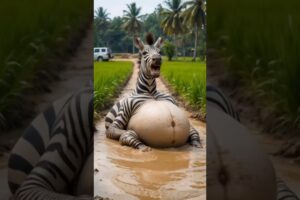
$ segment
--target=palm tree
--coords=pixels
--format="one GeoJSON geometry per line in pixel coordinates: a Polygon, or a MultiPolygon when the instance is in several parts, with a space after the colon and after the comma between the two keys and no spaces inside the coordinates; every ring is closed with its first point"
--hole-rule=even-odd
{"type": "Polygon", "coordinates": [[[142,22],[141,20],[142,16],[140,15],[141,9],[141,7],[137,7],[136,3],[130,3],[132,4],[127,4],[127,9],[129,10],[123,10],[124,14],[123,19],[124,17],[124,22],[123,26],[124,30],[128,32],[132,37],[133,39],[133,43],[132,52],[134,53],[135,48],[134,41],[135,36],[141,31],[142,27],[142,22]]]}
{"type": "Polygon", "coordinates": [[[182,0],[166,0],[165,3],[167,7],[168,8],[164,8],[161,12],[161,15],[164,17],[161,23],[162,28],[165,33],[169,35],[174,35],[174,38],[176,50],[176,57],[177,55],[178,49],[177,40],[177,36],[185,31],[185,28],[182,22],[183,20],[181,13],[184,7],[182,0]]]}
{"type": "Polygon", "coordinates": [[[98,46],[100,41],[105,42],[103,41],[104,39],[105,31],[107,30],[109,23],[108,23],[110,19],[108,16],[109,16],[109,14],[106,9],[103,9],[103,7],[99,7],[95,12],[94,15],[94,19],[95,35],[95,40],[98,46]]]}
{"type": "MultiPolygon", "coordinates": [[[[109,12],[108,14],[106,9],[103,9],[103,7],[99,7],[95,12],[94,18],[98,26],[99,25],[103,25],[101,26],[105,25],[106,26],[108,22],[111,19],[107,16],[109,16],[109,12]]],[[[104,28],[105,28],[105,27],[101,27],[104,28]]]]}
{"type": "Polygon", "coordinates": [[[205,30],[205,11],[204,4],[203,0],[190,0],[184,4],[184,6],[188,6],[186,10],[182,13],[182,15],[184,18],[183,24],[184,23],[185,23],[192,27],[194,27],[195,37],[193,61],[195,61],[197,57],[198,38],[199,32],[199,27],[203,27],[205,30]]]}

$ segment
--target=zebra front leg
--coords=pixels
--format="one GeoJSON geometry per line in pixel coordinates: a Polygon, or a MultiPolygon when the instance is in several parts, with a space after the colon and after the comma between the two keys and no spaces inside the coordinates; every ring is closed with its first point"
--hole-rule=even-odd
{"type": "Polygon", "coordinates": [[[188,140],[190,145],[192,145],[194,147],[198,148],[202,148],[202,146],[199,134],[195,128],[191,126],[189,134],[189,138],[188,140]]]}
{"type": "Polygon", "coordinates": [[[106,130],[105,135],[106,133],[106,137],[112,139],[119,140],[119,139],[121,135],[126,133],[126,130],[123,130],[119,128],[115,127],[112,125],[110,125],[106,130]]]}
{"type": "Polygon", "coordinates": [[[119,141],[121,144],[122,145],[126,145],[140,150],[144,152],[151,151],[151,148],[142,143],[139,139],[137,134],[133,131],[132,130],[128,130],[123,134],[121,136],[119,140],[119,141]]]}

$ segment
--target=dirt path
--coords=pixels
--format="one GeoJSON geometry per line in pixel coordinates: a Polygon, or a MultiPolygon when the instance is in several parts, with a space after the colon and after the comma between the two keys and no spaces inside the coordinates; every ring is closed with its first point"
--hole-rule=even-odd
{"type": "MultiPolygon", "coordinates": [[[[199,132],[203,141],[204,149],[199,149],[193,148],[188,145],[180,148],[160,149],[154,149],[150,152],[145,153],[128,147],[122,146],[117,142],[106,138],[104,132],[104,122],[102,118],[96,125],[98,131],[95,136],[94,148],[95,152],[94,161],[95,174],[94,179],[95,196],[108,197],[114,199],[121,199],[125,200],[138,199],[144,200],[165,199],[165,200],[172,199],[196,200],[206,199],[206,151],[206,128],[204,123],[190,118],[193,125],[199,132]]],[[[135,63],[133,75],[117,100],[127,96],[135,90],[138,69],[135,63]]],[[[159,79],[157,83],[158,90],[169,93],[167,88],[159,79]]],[[[192,114],[186,111],[188,117],[192,114]]]]}
{"type": "MultiPolygon", "coordinates": [[[[37,104],[35,108],[36,114],[44,110],[54,101],[60,98],[66,94],[73,92],[91,83],[91,77],[93,77],[93,58],[91,55],[93,47],[93,34],[92,29],[88,29],[85,37],[82,41],[75,54],[69,61],[65,63],[65,69],[59,73],[60,81],[54,83],[50,85],[51,93],[41,94],[36,95],[32,97],[37,104]]],[[[8,199],[9,194],[9,190],[7,184],[7,170],[6,172],[8,155],[9,150],[15,143],[27,126],[28,126],[32,119],[28,119],[25,126],[5,133],[0,133],[0,200],[4,200],[8,199]],[[1,147],[6,149],[1,151],[1,147]]]]}
{"type": "MultiPolygon", "coordinates": [[[[285,181],[292,191],[296,193],[300,198],[300,175],[299,164],[294,163],[292,159],[278,157],[272,155],[280,148],[287,138],[276,139],[271,135],[262,131],[264,128],[262,123],[257,121],[257,114],[253,108],[253,104],[252,106],[245,104],[245,102],[240,102],[235,96],[231,98],[235,108],[240,112],[241,121],[250,131],[257,140],[261,146],[269,156],[269,157],[272,162],[278,176],[285,181]]],[[[212,50],[208,53],[207,78],[208,82],[212,84],[221,88],[227,96],[234,93],[239,88],[228,80],[230,76],[226,71],[225,61],[221,58],[212,50]]]]}

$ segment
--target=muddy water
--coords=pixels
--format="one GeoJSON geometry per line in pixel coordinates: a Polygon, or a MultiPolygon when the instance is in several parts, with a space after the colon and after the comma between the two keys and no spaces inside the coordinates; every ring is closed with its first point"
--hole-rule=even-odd
{"type": "MultiPolygon", "coordinates": [[[[206,141],[205,124],[195,120],[190,119],[194,127],[198,130],[203,141],[204,148],[200,149],[194,148],[188,145],[179,148],[155,149],[149,152],[143,152],[121,145],[116,141],[105,138],[105,131],[103,119],[97,123],[97,132],[95,136],[94,146],[95,150],[94,165],[95,170],[94,185],[95,196],[108,197],[112,199],[120,199],[129,200],[133,199],[150,200],[162,199],[166,200],[170,199],[183,200],[202,200],[206,199],[206,151],[205,153],[206,141]]],[[[132,78],[120,96],[120,98],[125,96],[131,93],[135,87],[135,81],[137,77],[136,65],[134,71],[132,78]]],[[[161,91],[168,92],[166,87],[159,80],[157,88],[161,91]]],[[[186,112],[188,116],[191,114],[186,112]]]]}
{"type": "Polygon", "coordinates": [[[285,182],[292,191],[299,197],[300,197],[300,175],[299,164],[295,163],[291,159],[287,158],[283,158],[278,156],[272,156],[273,153],[278,151],[278,147],[282,146],[282,140],[276,139],[265,133],[261,133],[254,130],[252,130],[252,132],[264,149],[269,155],[270,159],[272,162],[276,172],[277,176],[284,180],[285,182]]]}

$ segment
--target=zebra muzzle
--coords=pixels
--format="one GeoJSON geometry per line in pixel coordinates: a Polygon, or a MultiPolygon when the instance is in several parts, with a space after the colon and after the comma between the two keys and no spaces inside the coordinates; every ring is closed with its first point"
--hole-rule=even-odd
{"type": "Polygon", "coordinates": [[[160,65],[151,65],[151,75],[155,78],[159,77],[160,75],[160,65]]]}

